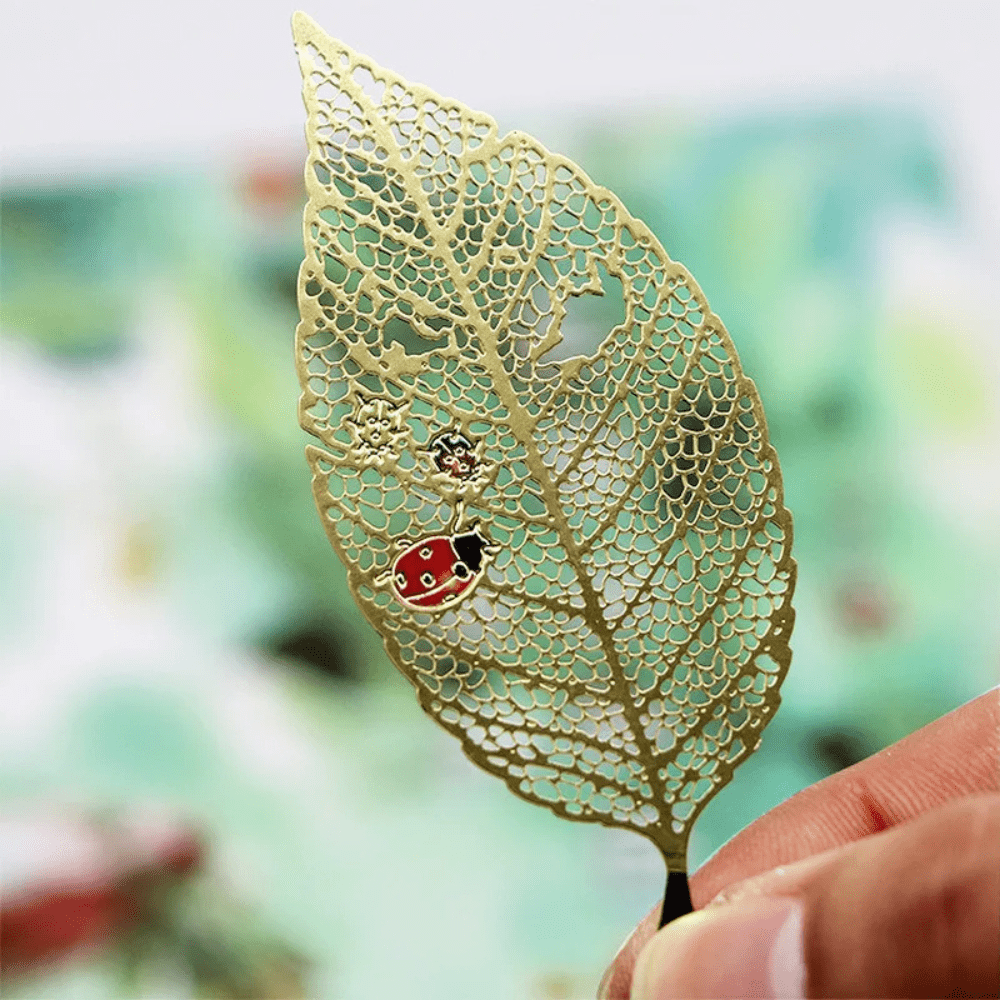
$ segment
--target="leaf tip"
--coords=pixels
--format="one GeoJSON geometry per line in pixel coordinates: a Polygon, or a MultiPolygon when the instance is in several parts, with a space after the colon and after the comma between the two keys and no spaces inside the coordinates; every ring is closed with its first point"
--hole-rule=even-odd
{"type": "Polygon", "coordinates": [[[294,42],[298,45],[304,44],[311,40],[315,35],[321,31],[318,25],[303,11],[299,10],[294,12],[291,23],[294,42]]]}

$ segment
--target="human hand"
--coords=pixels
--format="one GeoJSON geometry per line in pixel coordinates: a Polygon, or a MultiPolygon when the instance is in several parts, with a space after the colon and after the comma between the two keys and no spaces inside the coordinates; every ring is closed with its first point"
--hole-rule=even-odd
{"type": "Polygon", "coordinates": [[[997,997],[1000,979],[1000,689],[994,689],[889,748],[806,789],[770,811],[726,844],[691,877],[691,892],[696,911],[656,931],[659,907],[648,915],[618,953],[600,985],[600,1000],[754,997],[997,997]]]}

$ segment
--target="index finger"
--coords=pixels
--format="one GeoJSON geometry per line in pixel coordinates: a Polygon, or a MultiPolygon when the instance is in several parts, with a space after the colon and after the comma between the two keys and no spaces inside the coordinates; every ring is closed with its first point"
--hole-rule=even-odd
{"type": "MultiPolygon", "coordinates": [[[[691,878],[691,896],[696,909],[702,907],[726,887],[747,878],[901,824],[954,799],[977,793],[1000,791],[1000,688],[994,688],[890,747],[803,790],[755,821],[719,849],[691,878]]],[[[610,1000],[627,999],[637,953],[657,929],[659,905],[640,924],[616,956],[604,978],[599,995],[610,1000]]]]}

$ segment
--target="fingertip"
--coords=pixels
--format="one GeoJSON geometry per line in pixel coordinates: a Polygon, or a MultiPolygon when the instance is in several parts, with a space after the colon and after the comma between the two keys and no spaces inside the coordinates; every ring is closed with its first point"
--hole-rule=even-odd
{"type": "Polygon", "coordinates": [[[633,975],[631,1000],[670,1000],[677,997],[693,998],[794,998],[804,996],[805,976],[802,903],[792,898],[777,898],[702,910],[677,919],[655,934],[639,955],[633,975]]]}

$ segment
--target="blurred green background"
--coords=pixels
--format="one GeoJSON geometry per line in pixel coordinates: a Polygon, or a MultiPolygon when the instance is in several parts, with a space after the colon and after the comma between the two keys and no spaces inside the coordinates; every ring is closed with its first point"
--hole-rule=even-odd
{"type": "MultiPolygon", "coordinates": [[[[313,506],[297,418],[292,350],[303,197],[297,148],[265,146],[225,161],[8,181],[2,190],[0,473],[0,807],[8,813],[44,805],[95,810],[163,803],[207,833],[208,869],[175,918],[210,920],[212,947],[274,963],[274,997],[469,997],[559,998],[590,995],[618,943],[661,894],[663,873],[657,853],[635,835],[563,822],[519,800],[464,760],[457,745],[425,718],[352,603],[313,506]],[[292,954],[296,974],[280,977],[292,954]]],[[[995,301],[970,205],[935,115],[918,104],[869,98],[718,110],[536,111],[517,121],[614,190],[693,273],[727,326],[762,395],[794,519],[799,577],[793,666],[762,748],[698,820],[690,859],[696,864],[749,821],[796,790],[887,745],[995,683],[998,654],[997,442],[1000,438],[995,301]]],[[[124,976],[122,949],[87,955],[9,985],[8,997],[211,996],[181,949],[160,948],[124,976]]],[[[609,326],[602,301],[573,315],[572,335],[586,342],[609,326]]]]}

